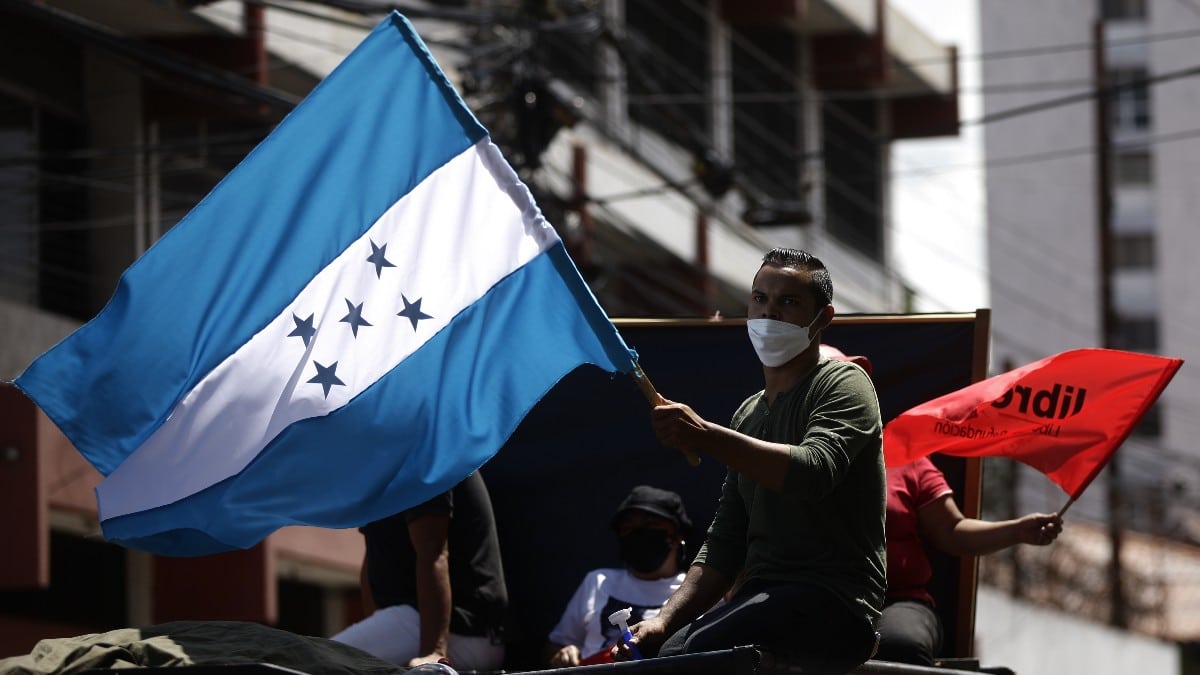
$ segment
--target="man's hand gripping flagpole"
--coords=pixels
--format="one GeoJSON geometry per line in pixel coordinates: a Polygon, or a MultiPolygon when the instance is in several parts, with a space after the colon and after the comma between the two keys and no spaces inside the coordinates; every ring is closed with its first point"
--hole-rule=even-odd
{"type": "MultiPolygon", "coordinates": [[[[634,362],[634,370],[632,374],[643,394],[652,406],[664,405],[666,402],[658,392],[646,376],[639,363],[634,362]]],[[[698,454],[691,451],[680,449],[691,467],[695,467],[699,465],[701,460],[698,454]]]]}

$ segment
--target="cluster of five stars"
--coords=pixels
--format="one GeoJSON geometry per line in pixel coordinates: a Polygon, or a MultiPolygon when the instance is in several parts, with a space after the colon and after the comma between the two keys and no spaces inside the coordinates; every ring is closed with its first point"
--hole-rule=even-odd
{"type": "MultiPolygon", "coordinates": [[[[314,361],[317,373],[308,383],[321,384],[326,399],[332,387],[346,385],[336,376],[337,361],[327,366],[314,361]]],[[[362,315],[364,303],[355,304],[346,298],[347,314],[338,321],[349,324],[355,339],[360,327],[373,327],[362,315]]],[[[421,320],[434,318],[421,310],[421,297],[411,302],[401,293],[404,308],[396,315],[408,319],[414,331],[421,320]]],[[[300,337],[307,348],[316,331],[313,313],[305,319],[293,314],[295,328],[287,337],[300,337]]],[[[386,244],[378,246],[371,240],[372,254],[365,260],[374,265],[377,278],[381,278],[383,268],[396,266],[386,259],[386,244]]]]}

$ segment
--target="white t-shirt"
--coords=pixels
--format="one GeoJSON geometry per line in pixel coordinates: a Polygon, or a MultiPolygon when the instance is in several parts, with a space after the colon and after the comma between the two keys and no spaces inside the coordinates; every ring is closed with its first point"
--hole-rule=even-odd
{"type": "Polygon", "coordinates": [[[609,623],[608,618],[612,613],[629,606],[633,610],[628,625],[656,616],[667,599],[681,584],[685,576],[682,572],[675,576],[654,580],[637,579],[625,569],[604,568],[589,572],[573,595],[558,623],[547,637],[550,642],[561,645],[577,645],[583,659],[617,643],[621,629],[609,623]]]}

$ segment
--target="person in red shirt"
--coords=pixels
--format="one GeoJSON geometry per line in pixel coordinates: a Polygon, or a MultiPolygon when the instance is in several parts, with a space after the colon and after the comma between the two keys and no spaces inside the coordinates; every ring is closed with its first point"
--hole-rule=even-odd
{"type": "MultiPolygon", "coordinates": [[[[1053,542],[1062,530],[1062,518],[1057,514],[1032,513],[1012,520],[988,521],[964,517],[953,498],[953,492],[941,471],[926,457],[905,465],[887,469],[887,509],[886,513],[887,587],[883,612],[875,627],[881,638],[873,659],[931,666],[940,652],[943,632],[933,599],[927,588],[932,576],[932,568],[926,550],[927,546],[950,555],[983,555],[1021,544],[1044,546],[1053,542]]],[[[863,356],[848,356],[828,345],[821,344],[821,356],[854,362],[871,374],[871,362],[863,356]]]]}
{"type": "Polygon", "coordinates": [[[942,473],[927,457],[903,466],[887,469],[887,511],[886,520],[888,585],[882,617],[877,624],[881,642],[874,659],[932,666],[941,648],[942,630],[932,598],[927,589],[932,572],[925,545],[951,555],[983,555],[1021,544],[1044,546],[1054,541],[1062,529],[1062,518],[1056,514],[1031,513],[1013,520],[989,521],[964,517],[953,498],[953,494],[942,473]]]}

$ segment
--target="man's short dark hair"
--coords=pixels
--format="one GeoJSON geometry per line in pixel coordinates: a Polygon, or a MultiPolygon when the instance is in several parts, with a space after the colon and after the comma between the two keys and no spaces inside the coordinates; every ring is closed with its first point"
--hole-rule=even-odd
{"type": "Polygon", "coordinates": [[[791,248],[777,247],[767,252],[762,259],[763,265],[770,265],[782,267],[789,267],[808,272],[811,280],[810,289],[818,310],[832,303],[833,297],[832,281],[827,269],[821,260],[804,250],[791,248]]]}

